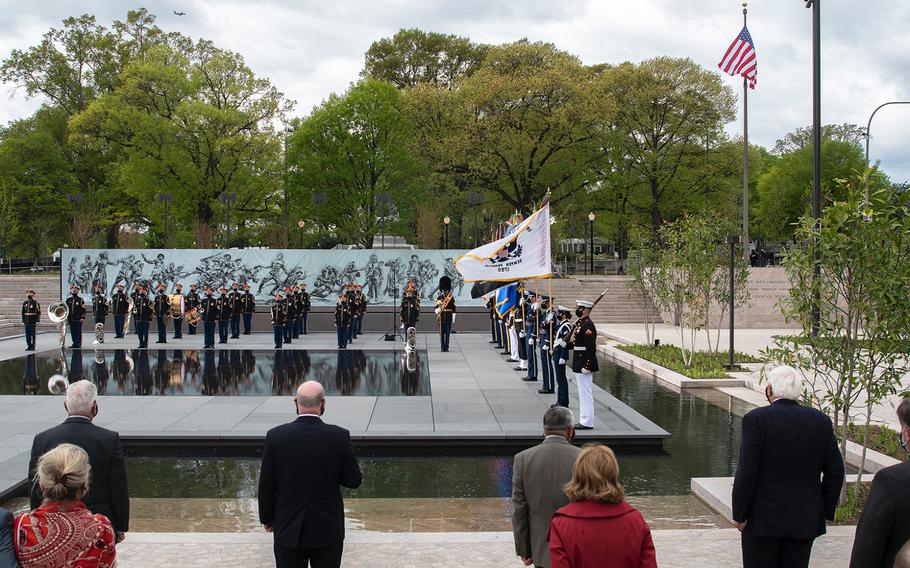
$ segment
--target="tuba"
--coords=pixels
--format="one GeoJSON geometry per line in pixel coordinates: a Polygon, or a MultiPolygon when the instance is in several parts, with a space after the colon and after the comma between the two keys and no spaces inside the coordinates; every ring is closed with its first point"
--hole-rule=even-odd
{"type": "Polygon", "coordinates": [[[104,323],[98,322],[100,323],[95,324],[94,331],[94,337],[93,344],[97,345],[98,344],[104,343],[104,337],[105,333],[104,328],[104,323]]]}
{"type": "Polygon", "coordinates": [[[66,337],[66,323],[69,313],[69,309],[65,302],[56,302],[48,306],[47,311],[48,317],[50,321],[57,324],[60,335],[59,345],[61,349],[65,345],[66,337]]]}

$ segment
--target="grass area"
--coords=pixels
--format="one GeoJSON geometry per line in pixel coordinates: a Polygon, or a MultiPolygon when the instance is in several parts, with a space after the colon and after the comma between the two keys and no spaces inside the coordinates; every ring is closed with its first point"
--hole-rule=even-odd
{"type": "Polygon", "coordinates": [[[845,504],[836,508],[834,521],[828,523],[835,525],[853,525],[857,524],[868,496],[871,489],[871,485],[872,475],[864,475],[864,480],[861,485],[859,499],[855,501],[854,496],[855,486],[852,482],[847,485],[847,499],[845,504]]]}
{"type": "MultiPolygon", "coordinates": [[[[729,354],[725,352],[715,353],[700,351],[695,353],[692,366],[687,368],[683,364],[680,349],[672,345],[661,345],[657,347],[639,344],[626,345],[618,344],[617,348],[693,379],[708,379],[729,378],[728,371],[722,366],[729,361],[729,354]]],[[[761,362],[756,357],[736,351],[734,359],[737,364],[761,362]]]]}
{"type": "MultiPolygon", "coordinates": [[[[886,426],[870,425],[867,443],[868,448],[902,461],[907,458],[907,454],[900,446],[898,433],[886,426]]],[[[858,444],[862,445],[865,425],[848,424],[847,439],[858,444]]]]}

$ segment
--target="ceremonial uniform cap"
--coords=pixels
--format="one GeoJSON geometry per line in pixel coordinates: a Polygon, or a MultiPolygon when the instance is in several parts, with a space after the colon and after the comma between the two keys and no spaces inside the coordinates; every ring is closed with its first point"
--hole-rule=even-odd
{"type": "Polygon", "coordinates": [[[118,284],[114,287],[122,289],[124,288],[124,285],[122,284],[118,284]]]}
{"type": "Polygon", "coordinates": [[[244,289],[250,289],[250,287],[251,287],[249,283],[245,283],[243,286],[244,289]]]}
{"type": "Polygon", "coordinates": [[[30,294],[35,295],[35,291],[32,289],[27,289],[26,292],[26,294],[30,294]]]}
{"type": "Polygon", "coordinates": [[[558,311],[562,312],[566,312],[570,313],[571,311],[570,309],[564,306],[560,305],[558,305],[557,308],[558,311]]]}
{"type": "Polygon", "coordinates": [[[593,308],[593,303],[588,301],[582,300],[577,300],[576,303],[577,306],[583,308],[593,308]]]}

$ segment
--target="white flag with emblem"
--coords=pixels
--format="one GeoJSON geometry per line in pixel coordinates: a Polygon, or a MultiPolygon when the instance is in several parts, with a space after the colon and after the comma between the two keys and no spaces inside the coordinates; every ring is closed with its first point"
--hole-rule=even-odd
{"type": "Polygon", "coordinates": [[[546,200],[544,205],[516,227],[505,237],[479,247],[458,258],[454,264],[466,282],[489,281],[509,281],[549,277],[552,271],[551,266],[550,225],[549,204],[546,200]]]}

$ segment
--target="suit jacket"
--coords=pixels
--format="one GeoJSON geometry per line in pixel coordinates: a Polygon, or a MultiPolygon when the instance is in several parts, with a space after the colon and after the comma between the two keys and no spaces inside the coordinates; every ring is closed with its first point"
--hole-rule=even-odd
{"type": "MultiPolygon", "coordinates": [[[[29,466],[29,479],[34,481],[37,462],[41,455],[63,443],[69,443],[79,446],[87,452],[91,467],[89,491],[83,500],[87,507],[92,513],[105,515],[111,522],[116,532],[127,532],[129,528],[129,498],[124,457],[118,433],[100,427],[81,417],[71,417],[61,424],[38,434],[34,438],[29,466]]],[[[30,497],[32,510],[41,505],[42,499],[37,484],[33,484],[30,497]]]]}
{"type": "Polygon", "coordinates": [[[792,400],[778,399],[768,406],[753,410],[743,418],[740,460],[735,477],[732,498],[733,519],[738,522],[749,521],[745,530],[754,537],[814,538],[825,533],[825,519],[833,519],[838,498],[844,479],[844,467],[830,419],[818,410],[800,405],[792,400]]]}
{"type": "Polygon", "coordinates": [[[879,471],[875,476],[857,527],[850,564],[850,568],[868,568],[891,567],[896,565],[895,560],[899,551],[910,539],[910,494],[907,490],[910,479],[910,462],[904,462],[879,471]]]}
{"type": "Polygon", "coordinates": [[[7,509],[0,508],[0,568],[19,568],[19,564],[16,557],[13,542],[13,526],[14,517],[7,509]]]}
{"type": "Polygon", "coordinates": [[[513,507],[512,522],[516,553],[523,557],[532,557],[535,565],[541,567],[550,567],[550,551],[547,539],[551,520],[555,511],[569,503],[562,487],[571,480],[574,463],[580,450],[561,437],[548,437],[540,444],[516,455],[513,462],[512,489],[512,501],[513,507]]]}
{"type": "Polygon", "coordinates": [[[344,511],[340,487],[358,488],[362,481],[362,474],[354,454],[349,432],[344,428],[327,424],[316,416],[300,416],[293,422],[273,428],[267,433],[262,458],[258,494],[260,523],[272,525],[275,543],[290,549],[323,547],[341,543],[344,538],[344,511]]]}

